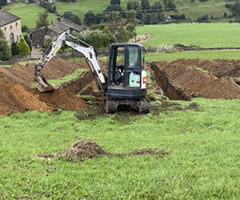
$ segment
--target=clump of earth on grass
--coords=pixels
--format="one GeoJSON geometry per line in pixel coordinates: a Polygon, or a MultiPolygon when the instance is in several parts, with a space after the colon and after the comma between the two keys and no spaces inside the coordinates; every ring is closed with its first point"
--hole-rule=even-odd
{"type": "Polygon", "coordinates": [[[148,148],[149,149],[137,149],[134,151],[127,153],[121,153],[118,155],[123,156],[131,156],[146,155],[152,155],[160,157],[163,157],[169,154],[170,152],[164,149],[160,150],[148,148]]]}
{"type": "Polygon", "coordinates": [[[80,140],[76,142],[66,151],[65,155],[67,160],[71,160],[75,158],[76,158],[83,161],[91,158],[95,158],[102,155],[106,155],[109,154],[105,152],[99,145],[92,141],[88,140],[80,140]]]}
{"type": "Polygon", "coordinates": [[[97,157],[106,155],[107,156],[121,156],[119,157],[128,156],[148,155],[150,155],[159,157],[163,157],[169,154],[169,151],[162,149],[164,150],[150,149],[152,148],[144,149],[138,149],[131,152],[125,153],[119,153],[115,154],[107,152],[104,151],[96,142],[89,140],[79,140],[76,142],[66,151],[65,156],[66,160],[71,161],[75,159],[82,161],[89,160],[87,159],[97,158],[97,157]]]}

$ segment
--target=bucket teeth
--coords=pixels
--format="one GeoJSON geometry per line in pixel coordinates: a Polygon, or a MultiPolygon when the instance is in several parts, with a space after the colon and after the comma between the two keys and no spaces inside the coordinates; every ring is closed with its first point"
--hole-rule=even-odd
{"type": "Polygon", "coordinates": [[[53,91],[57,89],[55,85],[51,84],[50,85],[44,77],[37,76],[39,77],[36,78],[36,82],[37,80],[38,85],[37,89],[41,92],[49,92],[53,91]]]}

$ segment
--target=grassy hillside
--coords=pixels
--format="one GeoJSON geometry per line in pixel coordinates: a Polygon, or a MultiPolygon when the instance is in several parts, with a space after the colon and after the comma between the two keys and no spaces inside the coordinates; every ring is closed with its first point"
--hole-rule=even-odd
{"type": "MultiPolygon", "coordinates": [[[[0,118],[0,199],[76,199],[116,199],[116,196],[120,199],[239,199],[239,156],[240,152],[239,135],[239,121],[240,115],[238,111],[240,100],[218,100],[196,99],[192,101],[200,107],[196,110],[179,111],[173,106],[157,115],[150,114],[131,117],[122,114],[122,120],[115,115],[111,115],[94,120],[78,121],[72,112],[65,112],[54,114],[31,112],[0,118]],[[131,151],[141,148],[152,148],[163,149],[171,153],[162,159],[153,156],[119,157],[115,156],[109,157],[105,156],[83,162],[68,162],[61,158],[45,159],[36,156],[39,154],[62,153],[79,138],[86,138],[96,141],[105,151],[114,153],[131,151]]],[[[178,102],[182,108],[193,102],[178,102]]]]}
{"type": "MultiPolygon", "coordinates": [[[[200,16],[207,14],[211,17],[211,16],[218,17],[222,17],[224,12],[230,13],[224,6],[224,0],[218,1],[220,0],[209,0],[205,3],[201,3],[197,0],[193,3],[190,2],[190,0],[177,0],[176,3],[179,13],[184,13],[187,18],[196,19],[200,16]]],[[[76,2],[72,3],[56,2],[57,12],[62,15],[65,12],[72,12],[77,15],[83,20],[85,13],[90,10],[96,13],[103,12],[109,4],[110,0],[104,1],[106,0],[77,0],[76,2]]],[[[18,16],[21,17],[24,25],[28,25],[30,27],[35,27],[35,22],[37,18],[38,13],[43,11],[44,9],[34,4],[30,4],[16,3],[18,4],[13,4],[3,7],[11,10],[9,11],[18,16]]],[[[121,5],[123,9],[126,9],[127,4],[128,0],[121,0],[121,5]]],[[[49,14],[49,21],[56,19],[55,15],[49,14]]],[[[156,0],[149,0],[152,5],[156,0]]],[[[165,14],[168,15],[168,13],[165,14]]]]}
{"type": "MultiPolygon", "coordinates": [[[[35,4],[30,4],[18,3],[16,4],[11,4],[4,7],[4,9],[6,9],[13,14],[14,14],[20,17],[21,19],[22,25],[26,25],[30,28],[35,28],[36,26],[36,21],[38,18],[38,14],[45,11],[43,8],[35,4]]],[[[56,20],[56,16],[53,14],[49,13],[49,14],[48,18],[49,22],[54,21],[56,20]]]]}
{"type": "Polygon", "coordinates": [[[240,47],[240,42],[239,38],[240,28],[239,24],[215,23],[216,24],[210,23],[212,24],[179,24],[157,25],[148,25],[137,27],[137,34],[152,34],[153,37],[146,42],[145,43],[146,46],[159,47],[164,44],[167,45],[181,44],[188,45],[195,45],[201,47],[240,47]]]}
{"type": "Polygon", "coordinates": [[[221,51],[188,51],[172,53],[157,53],[147,54],[145,55],[145,59],[147,62],[158,61],[166,61],[170,62],[179,59],[196,59],[194,58],[210,60],[219,59],[240,60],[240,51],[234,50],[223,50],[221,51]]]}
{"type": "MultiPolygon", "coordinates": [[[[224,12],[230,12],[224,6],[224,0],[210,0],[204,3],[201,3],[197,0],[194,2],[196,3],[191,3],[190,0],[177,0],[176,3],[179,13],[185,13],[187,18],[196,19],[200,16],[207,14],[210,16],[218,17],[222,17],[224,12]]],[[[108,5],[109,5],[110,0],[80,0],[82,1],[78,1],[75,3],[69,3],[57,2],[57,11],[61,14],[62,14],[66,11],[70,11],[79,16],[83,19],[84,14],[88,11],[90,10],[96,13],[104,11],[107,6],[108,5]]],[[[121,5],[123,9],[126,9],[128,0],[121,0],[121,5]]],[[[158,0],[150,0],[148,1],[152,4],[158,0]]]]}

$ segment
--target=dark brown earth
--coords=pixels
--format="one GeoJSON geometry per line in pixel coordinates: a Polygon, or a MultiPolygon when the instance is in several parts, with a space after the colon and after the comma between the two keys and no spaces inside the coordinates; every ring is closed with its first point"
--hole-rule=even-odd
{"type": "MultiPolygon", "coordinates": [[[[211,61],[187,60],[181,59],[171,63],[163,62],[154,62],[151,64],[151,68],[154,72],[156,77],[156,81],[163,91],[165,96],[173,100],[189,100],[193,97],[199,97],[221,99],[231,99],[240,98],[240,86],[230,79],[230,75],[236,77],[239,75],[239,70],[236,70],[240,62],[230,61],[229,66],[234,65],[236,66],[229,69],[220,76],[218,69],[223,66],[221,64],[221,60],[211,61]],[[211,69],[211,73],[207,71],[206,66],[208,66],[208,70],[211,69]],[[218,74],[219,77],[215,76],[218,74]]],[[[227,63],[227,61],[223,60],[222,63],[227,63]]]]}

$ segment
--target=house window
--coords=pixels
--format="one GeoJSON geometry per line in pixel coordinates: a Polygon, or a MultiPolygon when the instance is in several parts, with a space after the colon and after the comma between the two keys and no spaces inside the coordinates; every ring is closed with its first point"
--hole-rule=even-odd
{"type": "Polygon", "coordinates": [[[10,29],[12,29],[12,25],[11,24],[10,29]]]}
{"type": "Polygon", "coordinates": [[[4,30],[6,31],[7,29],[5,26],[4,30]]]}
{"type": "Polygon", "coordinates": [[[16,27],[18,25],[17,21],[16,23],[16,27]]]}
{"type": "Polygon", "coordinates": [[[14,42],[14,34],[12,32],[10,35],[10,44],[11,46],[14,42]]]}

